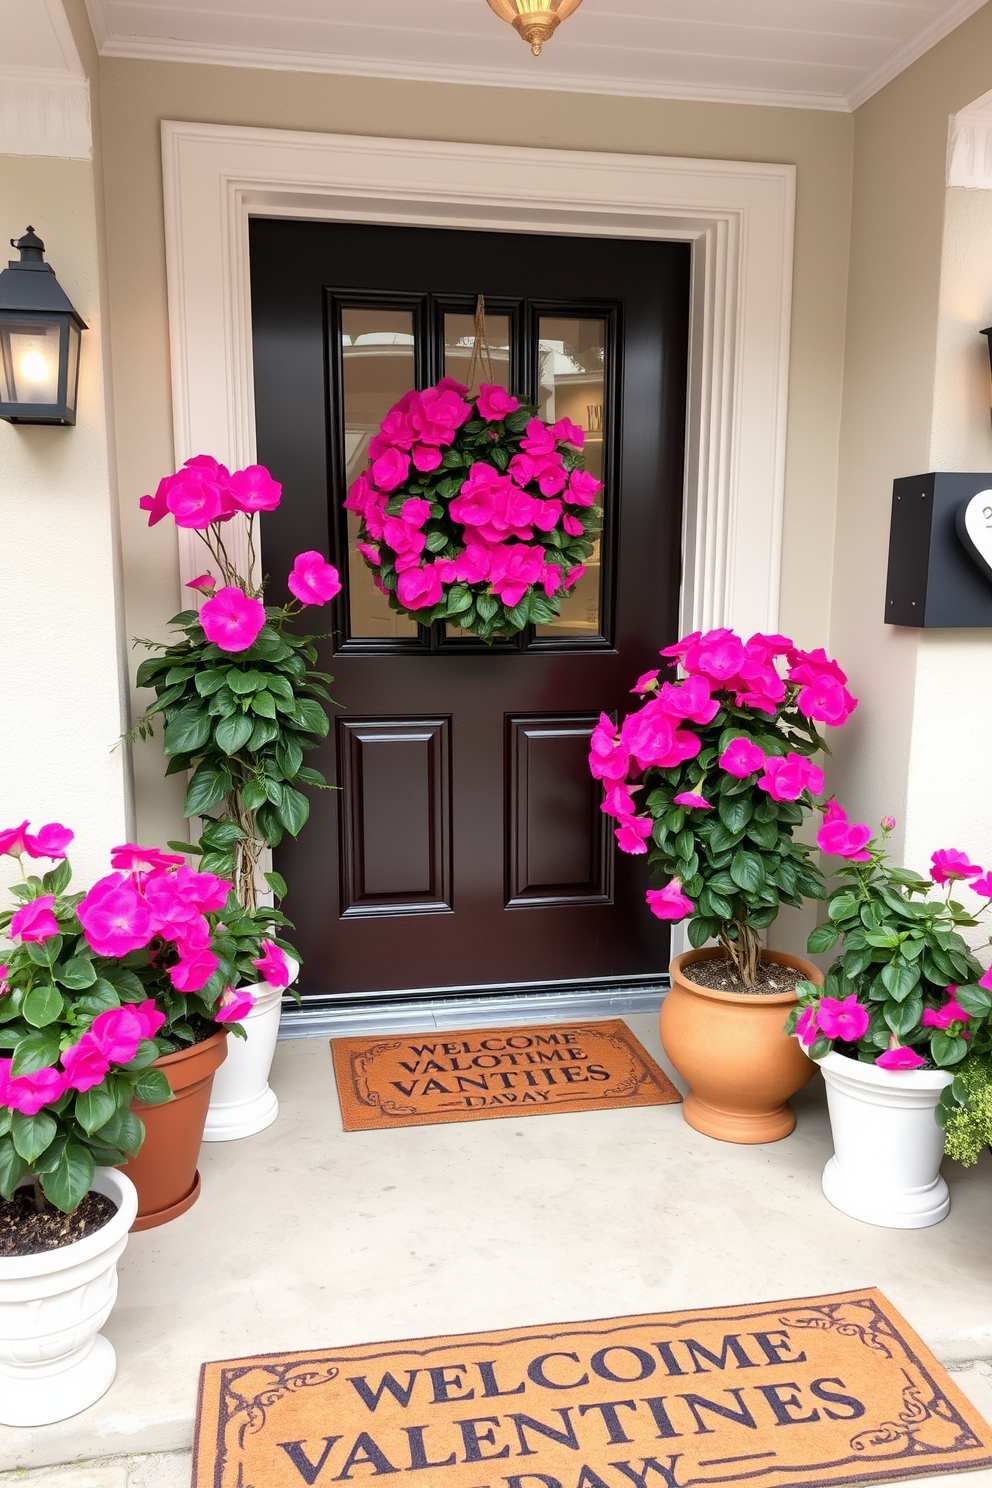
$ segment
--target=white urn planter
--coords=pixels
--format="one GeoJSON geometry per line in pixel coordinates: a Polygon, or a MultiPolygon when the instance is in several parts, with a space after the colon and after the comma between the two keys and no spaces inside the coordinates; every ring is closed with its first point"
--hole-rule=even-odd
{"type": "Polygon", "coordinates": [[[944,1134],[935,1121],[934,1111],[943,1089],[953,1081],[952,1073],[935,1070],[890,1071],[831,1052],[818,1060],[826,1085],[834,1151],[822,1174],[822,1191],[831,1204],[845,1214],[868,1223],[891,1228],[922,1228],[938,1223],[947,1215],[951,1204],[948,1188],[939,1171],[944,1148],[944,1134]]]}
{"type": "MultiPolygon", "coordinates": [[[[262,981],[249,987],[257,999],[251,1011],[241,1020],[246,1033],[245,1040],[229,1036],[227,1057],[215,1074],[203,1140],[210,1142],[229,1141],[251,1136],[265,1129],[275,1121],[279,1110],[278,1101],[268,1082],[278,1036],[283,992],[262,981]]],[[[299,963],[287,956],[291,984],[299,973],[299,963]]]]}
{"type": "Polygon", "coordinates": [[[96,1402],[113,1383],[117,1362],[112,1344],[99,1332],[112,1312],[117,1294],[117,1262],[125,1247],[137,1210],[137,1192],[131,1180],[117,1169],[97,1168],[92,1188],[115,1201],[118,1212],[99,1230],[59,1249],[24,1256],[0,1258],[0,1423],[9,1426],[47,1425],[73,1416],[96,1402]]]}

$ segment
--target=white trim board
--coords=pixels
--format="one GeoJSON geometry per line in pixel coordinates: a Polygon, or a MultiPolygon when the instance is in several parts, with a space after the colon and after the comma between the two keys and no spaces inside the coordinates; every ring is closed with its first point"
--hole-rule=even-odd
{"type": "MultiPolygon", "coordinates": [[[[794,166],[372,138],[163,121],[162,140],[176,463],[204,451],[238,467],[255,458],[247,223],[251,215],[689,241],[693,252],[682,620],[684,630],[728,624],[746,633],[777,627],[783,501],[795,190],[794,166]]],[[[182,579],[193,578],[203,565],[189,534],[180,534],[182,579]]]]}

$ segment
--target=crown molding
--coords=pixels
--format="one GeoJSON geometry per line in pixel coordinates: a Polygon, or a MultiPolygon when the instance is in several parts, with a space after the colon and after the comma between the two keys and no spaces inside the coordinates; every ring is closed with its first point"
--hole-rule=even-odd
{"type": "Polygon", "coordinates": [[[38,69],[0,67],[0,155],[35,156],[88,160],[92,159],[89,86],[86,78],[38,69]]]}
{"type": "Polygon", "coordinates": [[[630,79],[605,79],[596,75],[541,72],[525,69],[467,67],[459,64],[415,64],[369,57],[344,57],[300,51],[227,46],[162,38],[129,36],[107,30],[101,8],[91,2],[90,13],[102,23],[94,31],[101,56],[266,70],[291,71],[543,91],[578,93],[847,112],[850,106],[842,94],[706,85],[681,84],[630,79]]]}
{"type": "Polygon", "coordinates": [[[971,189],[992,190],[992,93],[983,96],[951,118],[949,128],[947,166],[947,186],[971,189]]]}
{"type": "Polygon", "coordinates": [[[911,65],[984,5],[987,0],[953,0],[943,11],[923,26],[862,77],[860,81],[847,95],[846,105],[851,111],[855,110],[911,65]]]}

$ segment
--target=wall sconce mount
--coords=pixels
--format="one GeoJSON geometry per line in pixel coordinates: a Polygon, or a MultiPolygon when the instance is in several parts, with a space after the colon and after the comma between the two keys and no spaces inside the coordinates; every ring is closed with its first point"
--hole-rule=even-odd
{"type": "Polygon", "coordinates": [[[44,244],[30,225],[25,235],[11,244],[21,255],[0,274],[0,419],[16,424],[50,424],[68,426],[75,425],[81,331],[87,328],[61,287],[50,265],[44,261],[44,244]]]}

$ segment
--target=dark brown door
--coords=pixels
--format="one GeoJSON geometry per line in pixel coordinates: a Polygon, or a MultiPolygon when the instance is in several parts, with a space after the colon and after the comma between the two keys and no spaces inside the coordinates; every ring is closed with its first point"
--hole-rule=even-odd
{"type": "Polygon", "coordinates": [[[667,966],[668,932],[646,910],[644,861],[618,854],[585,759],[598,712],[627,710],[633,681],[675,636],[680,562],[690,248],[673,243],[260,220],[250,226],[258,458],[285,484],[282,506],[263,521],[264,568],[275,578],[287,573],[297,552],[317,548],[338,565],[346,584],[332,610],[308,612],[332,631],[323,660],[340,707],[324,750],[310,758],[339,789],[315,793],[311,818],[298,841],[286,840],[276,853],[304,961],[304,995],[371,995],[398,990],[650,982],[667,966]],[[353,549],[355,530],[341,504],[383,414],[409,388],[468,371],[475,299],[484,295],[488,335],[499,379],[552,420],[566,415],[587,430],[587,463],[605,482],[605,526],[599,549],[559,621],[489,647],[443,623],[427,629],[389,610],[353,549]]]}

